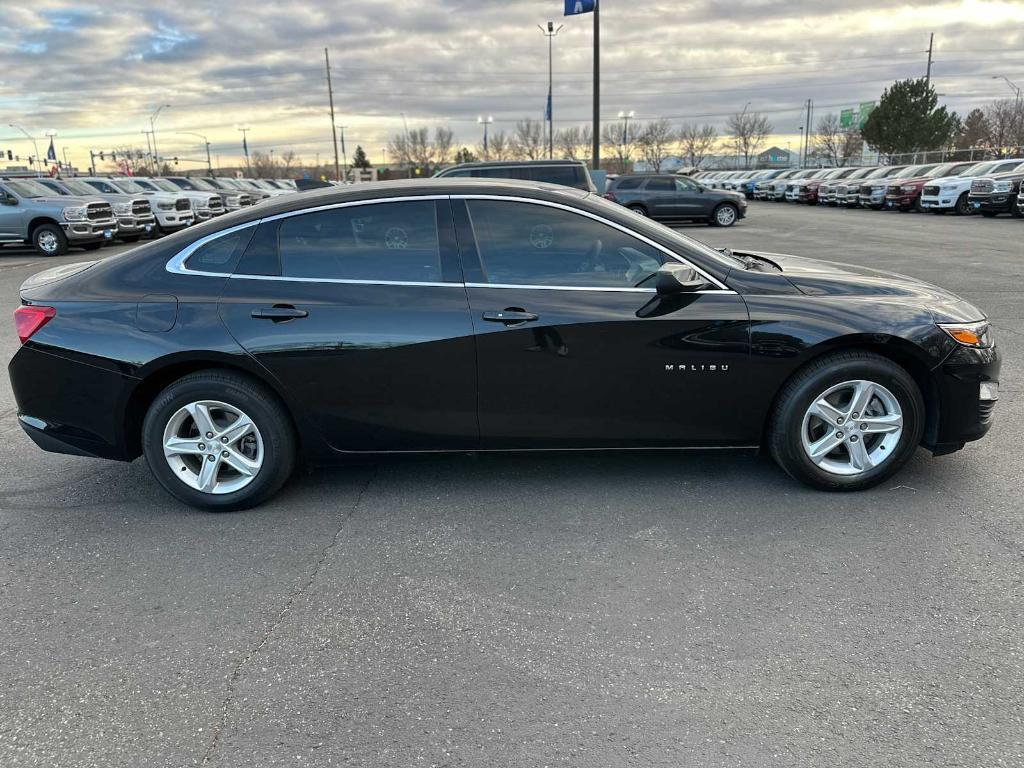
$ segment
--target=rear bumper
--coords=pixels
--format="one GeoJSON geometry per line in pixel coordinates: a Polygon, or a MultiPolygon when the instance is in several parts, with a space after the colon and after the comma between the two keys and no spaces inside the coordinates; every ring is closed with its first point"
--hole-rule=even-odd
{"type": "Polygon", "coordinates": [[[46,451],[127,461],[131,459],[125,443],[124,407],[138,380],[117,372],[67,358],[44,350],[29,343],[18,350],[8,367],[22,428],[37,445],[46,451]]]}

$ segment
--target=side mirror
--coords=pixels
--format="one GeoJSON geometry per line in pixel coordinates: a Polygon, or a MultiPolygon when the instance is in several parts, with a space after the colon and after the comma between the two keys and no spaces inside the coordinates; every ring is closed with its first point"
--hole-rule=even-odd
{"type": "Polygon", "coordinates": [[[18,206],[18,199],[12,195],[8,194],[4,194],[0,199],[0,204],[8,206],[18,206]]]}
{"type": "Polygon", "coordinates": [[[683,292],[693,292],[703,288],[708,284],[693,268],[680,263],[672,262],[667,262],[660,267],[657,274],[656,289],[658,294],[667,295],[683,292]]]}

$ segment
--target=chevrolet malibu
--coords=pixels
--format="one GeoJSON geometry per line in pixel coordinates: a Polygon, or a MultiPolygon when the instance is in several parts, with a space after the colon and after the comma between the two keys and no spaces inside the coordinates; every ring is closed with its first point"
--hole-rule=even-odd
{"type": "Polygon", "coordinates": [[[188,504],[215,510],[246,508],[268,499],[286,482],[296,462],[320,466],[358,454],[440,451],[657,448],[765,448],[788,474],[820,490],[851,491],[875,486],[898,470],[921,445],[937,455],[954,451],[987,433],[998,396],[999,357],[983,311],[932,284],[865,268],[770,253],[718,251],[590,193],[552,185],[481,179],[432,179],[331,188],[284,197],[212,220],[108,259],[41,272],[24,283],[14,321],[22,344],[9,366],[22,428],[44,450],[127,461],[142,455],[162,487],[188,504]]]}

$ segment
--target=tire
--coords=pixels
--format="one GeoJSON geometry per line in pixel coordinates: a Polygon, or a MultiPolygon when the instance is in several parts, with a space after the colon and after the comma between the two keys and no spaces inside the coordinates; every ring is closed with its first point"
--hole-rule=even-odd
{"type": "Polygon", "coordinates": [[[965,216],[970,214],[971,210],[969,200],[969,192],[965,192],[960,195],[955,204],[954,209],[956,215],[965,216]]]}
{"type": "Polygon", "coordinates": [[[294,468],[297,442],[289,414],[275,395],[262,384],[242,374],[217,370],[205,370],[188,375],[170,385],[158,395],[148,409],[142,428],[143,453],[152,473],[165,490],[188,505],[212,511],[233,511],[257,506],[273,496],[289,478],[294,468]],[[248,417],[255,429],[242,436],[228,434],[228,444],[199,442],[206,437],[195,429],[199,422],[188,415],[186,407],[193,408],[203,404],[214,418],[213,428],[220,432],[237,424],[229,419],[229,408],[248,417]],[[182,451],[180,455],[165,456],[165,437],[169,436],[183,446],[191,440],[196,451],[182,451]],[[213,492],[201,490],[189,482],[204,480],[203,468],[212,458],[213,492]],[[220,458],[230,454],[230,461],[241,459],[251,476],[244,476],[220,458]],[[214,444],[218,450],[209,451],[214,444]]]}
{"type": "Polygon", "coordinates": [[[61,228],[55,224],[45,223],[36,227],[32,233],[32,243],[36,251],[44,257],[62,256],[68,252],[68,240],[61,228]]]}
{"type": "Polygon", "coordinates": [[[639,216],[648,217],[647,211],[645,207],[640,205],[630,205],[626,208],[639,216]]]}
{"type": "Polygon", "coordinates": [[[104,243],[103,241],[96,241],[98,242],[86,243],[81,246],[84,250],[89,251],[94,251],[98,250],[103,247],[104,243]]]}
{"type": "MultiPolygon", "coordinates": [[[[832,353],[813,361],[796,373],[782,388],[770,417],[767,436],[769,449],[776,462],[792,477],[814,488],[830,491],[856,491],[876,486],[897,472],[912,456],[920,442],[925,423],[925,405],[918,387],[907,371],[887,358],[863,350],[832,353]],[[838,390],[836,397],[846,389],[856,392],[855,382],[869,382],[877,389],[870,402],[873,414],[892,413],[898,408],[903,430],[897,434],[872,434],[861,430],[844,430],[841,423],[832,424],[810,415],[809,409],[831,391],[838,390]],[[819,445],[828,435],[845,437],[834,450],[814,461],[805,445],[819,445]],[[862,453],[866,451],[875,461],[861,462],[864,466],[855,469],[852,449],[859,448],[862,453]],[[888,399],[893,401],[888,409],[883,401],[888,399]],[[843,467],[853,473],[842,474],[843,467]]],[[[835,408],[839,418],[849,414],[848,404],[835,408]]],[[[865,418],[871,422],[896,416],[873,415],[865,418]]]]}
{"type": "Polygon", "coordinates": [[[709,224],[712,226],[725,227],[729,227],[733,226],[739,217],[738,207],[730,203],[721,203],[713,212],[709,224]]]}
{"type": "Polygon", "coordinates": [[[125,243],[135,243],[139,241],[142,235],[129,235],[127,236],[120,236],[118,239],[125,243]]]}

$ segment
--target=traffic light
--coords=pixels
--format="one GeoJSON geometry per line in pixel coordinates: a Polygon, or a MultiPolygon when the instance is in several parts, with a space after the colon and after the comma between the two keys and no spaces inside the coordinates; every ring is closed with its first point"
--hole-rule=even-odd
{"type": "Polygon", "coordinates": [[[112,152],[110,153],[111,157],[111,160],[116,162],[117,159],[116,152],[112,152]]]}
{"type": "Polygon", "coordinates": [[[13,153],[11,150],[7,150],[7,160],[9,161],[13,161],[14,157],[13,158],[13,153]]]}
{"type": "Polygon", "coordinates": [[[173,161],[175,166],[179,165],[178,164],[178,157],[173,157],[173,161]]]}
{"type": "Polygon", "coordinates": [[[101,161],[105,160],[105,155],[104,151],[100,151],[99,153],[99,157],[101,161]]]}

